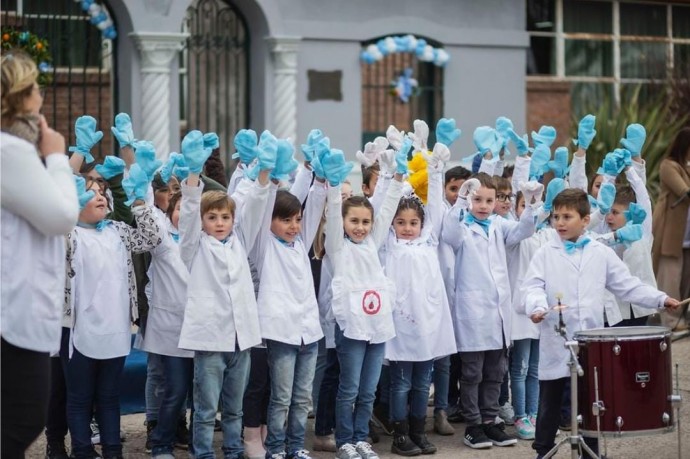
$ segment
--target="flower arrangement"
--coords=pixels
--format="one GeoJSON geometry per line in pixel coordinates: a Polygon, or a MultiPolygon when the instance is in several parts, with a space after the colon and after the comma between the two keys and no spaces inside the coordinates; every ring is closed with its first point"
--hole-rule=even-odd
{"type": "Polygon", "coordinates": [[[42,87],[51,83],[53,68],[51,64],[52,58],[49,49],[48,41],[28,31],[20,30],[4,25],[1,29],[1,43],[3,51],[7,51],[13,49],[19,49],[23,51],[35,61],[39,71],[38,82],[42,87]]]}
{"type": "Polygon", "coordinates": [[[424,39],[415,37],[414,35],[409,34],[404,36],[388,36],[377,41],[377,43],[368,45],[362,52],[360,56],[362,61],[368,64],[377,62],[387,55],[399,52],[405,52],[414,53],[420,61],[430,62],[437,66],[442,67],[446,65],[450,57],[444,49],[440,48],[435,48],[428,44],[424,39]]]}

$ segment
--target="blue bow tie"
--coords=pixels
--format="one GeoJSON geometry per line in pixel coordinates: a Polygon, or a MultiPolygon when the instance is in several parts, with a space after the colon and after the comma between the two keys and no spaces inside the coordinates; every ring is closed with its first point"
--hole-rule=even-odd
{"type": "Polygon", "coordinates": [[[591,240],[588,238],[583,238],[583,239],[577,242],[565,241],[564,244],[565,250],[567,254],[572,254],[574,253],[576,249],[580,249],[585,247],[591,240]]]}
{"type": "Polygon", "coordinates": [[[470,212],[466,213],[464,219],[464,223],[468,225],[469,227],[472,223],[476,223],[480,225],[488,236],[489,228],[491,221],[488,219],[480,220],[482,219],[476,219],[470,212]]]}
{"type": "Polygon", "coordinates": [[[80,222],[77,223],[77,226],[84,228],[94,229],[98,231],[98,232],[102,232],[104,228],[105,228],[112,223],[112,221],[107,219],[104,219],[95,224],[91,224],[80,222]]]}
{"type": "Polygon", "coordinates": [[[181,236],[177,233],[170,233],[170,235],[173,240],[174,241],[179,243],[180,237],[181,236]]]}

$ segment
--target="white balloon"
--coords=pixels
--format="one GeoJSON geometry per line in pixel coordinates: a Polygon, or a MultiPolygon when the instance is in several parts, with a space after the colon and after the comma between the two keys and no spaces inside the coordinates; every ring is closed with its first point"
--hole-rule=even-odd
{"type": "Polygon", "coordinates": [[[431,45],[426,45],[422,54],[419,58],[420,58],[420,60],[428,62],[433,60],[434,57],[433,48],[431,45]]]}
{"type": "Polygon", "coordinates": [[[381,52],[376,45],[377,44],[370,44],[366,49],[369,54],[376,60],[380,60],[384,57],[383,56],[381,52]]]}
{"type": "Polygon", "coordinates": [[[93,3],[89,6],[88,11],[91,16],[95,16],[100,13],[102,8],[101,7],[100,5],[96,3],[93,3]]]}
{"type": "Polygon", "coordinates": [[[107,19],[95,25],[100,30],[102,31],[113,25],[112,21],[109,19],[107,19]]]}
{"type": "Polygon", "coordinates": [[[393,38],[389,36],[384,39],[385,45],[389,53],[393,53],[397,51],[397,46],[393,38]]]}
{"type": "Polygon", "coordinates": [[[416,49],[417,43],[417,39],[414,35],[410,34],[406,36],[408,37],[409,42],[409,46],[408,51],[412,52],[416,49]]]}

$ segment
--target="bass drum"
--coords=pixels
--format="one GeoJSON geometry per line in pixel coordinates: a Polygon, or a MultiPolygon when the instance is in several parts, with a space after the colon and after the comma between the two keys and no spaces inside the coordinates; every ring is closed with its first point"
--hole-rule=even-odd
{"type": "Polygon", "coordinates": [[[671,331],[664,327],[621,327],[588,330],[575,333],[575,339],[579,344],[579,360],[584,372],[584,377],[579,379],[578,390],[578,402],[582,433],[591,436],[597,436],[597,417],[593,413],[593,403],[598,399],[603,407],[599,412],[600,432],[607,436],[635,436],[644,434],[665,433],[673,430],[675,420],[670,398],[672,394],[671,331]]]}

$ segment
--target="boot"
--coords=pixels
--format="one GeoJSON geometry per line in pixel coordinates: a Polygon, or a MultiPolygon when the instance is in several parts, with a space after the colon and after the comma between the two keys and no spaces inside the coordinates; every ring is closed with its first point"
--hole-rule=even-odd
{"type": "Polygon", "coordinates": [[[389,405],[387,404],[379,403],[374,407],[372,416],[372,420],[380,427],[384,434],[389,436],[393,435],[393,427],[389,420],[389,405]]]}
{"type": "Polygon", "coordinates": [[[261,436],[261,427],[244,427],[244,457],[248,459],[263,459],[266,455],[261,436]]]}
{"type": "Polygon", "coordinates": [[[45,459],[69,459],[69,455],[68,455],[65,447],[64,442],[60,443],[47,443],[46,450],[45,459]]]}
{"type": "Polygon", "coordinates": [[[409,424],[410,438],[415,445],[418,446],[422,454],[434,454],[437,450],[436,446],[429,442],[425,433],[425,423],[426,417],[417,418],[410,416],[409,424]]]}
{"type": "Polygon", "coordinates": [[[403,456],[416,456],[422,453],[421,449],[409,438],[409,427],[408,423],[405,419],[404,421],[396,421],[392,422],[393,432],[393,437],[394,437],[391,448],[391,451],[396,454],[403,456]]]}
{"type": "Polygon", "coordinates": [[[447,413],[443,410],[439,410],[434,415],[434,430],[437,434],[446,436],[455,434],[454,428],[449,424],[447,413]]]}

